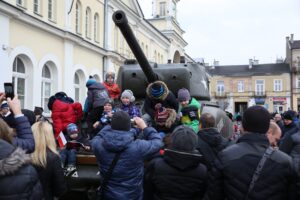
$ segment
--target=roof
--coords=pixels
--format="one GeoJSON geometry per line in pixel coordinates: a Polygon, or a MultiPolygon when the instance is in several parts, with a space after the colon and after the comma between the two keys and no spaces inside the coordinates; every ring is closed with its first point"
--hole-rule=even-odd
{"type": "Polygon", "coordinates": [[[220,76],[238,77],[245,76],[257,76],[274,75],[278,75],[284,73],[289,73],[290,71],[289,64],[283,63],[277,63],[275,64],[265,64],[253,65],[251,69],[249,69],[249,65],[245,65],[217,66],[216,65],[214,69],[208,69],[208,72],[213,76],[219,75],[220,76]]]}
{"type": "Polygon", "coordinates": [[[300,49],[300,40],[297,40],[293,41],[293,43],[290,43],[291,47],[291,49],[300,49]]]}

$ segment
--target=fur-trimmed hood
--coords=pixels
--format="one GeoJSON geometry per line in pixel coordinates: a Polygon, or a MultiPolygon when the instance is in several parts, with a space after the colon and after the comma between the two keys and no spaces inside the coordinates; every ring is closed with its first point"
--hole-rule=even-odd
{"type": "Polygon", "coordinates": [[[1,155],[0,156],[0,177],[3,176],[13,174],[17,171],[24,165],[29,164],[31,161],[29,154],[26,154],[25,150],[24,150],[20,148],[15,148],[14,150],[14,147],[8,143],[2,140],[0,140],[0,147],[1,145],[0,151],[2,151],[1,155]]]}
{"type": "Polygon", "coordinates": [[[162,81],[156,81],[154,82],[149,84],[146,89],[147,96],[151,99],[164,100],[166,99],[169,93],[169,90],[166,84],[162,81]],[[157,97],[154,97],[151,92],[151,88],[153,85],[154,84],[161,84],[163,86],[164,92],[161,96],[157,97]]]}

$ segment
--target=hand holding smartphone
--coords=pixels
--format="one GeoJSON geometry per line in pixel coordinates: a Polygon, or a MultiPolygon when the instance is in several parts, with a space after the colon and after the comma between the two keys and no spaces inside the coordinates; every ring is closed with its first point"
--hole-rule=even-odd
{"type": "Polygon", "coordinates": [[[4,83],[4,87],[5,93],[6,98],[10,98],[13,99],[14,97],[14,88],[12,83],[4,83]]]}

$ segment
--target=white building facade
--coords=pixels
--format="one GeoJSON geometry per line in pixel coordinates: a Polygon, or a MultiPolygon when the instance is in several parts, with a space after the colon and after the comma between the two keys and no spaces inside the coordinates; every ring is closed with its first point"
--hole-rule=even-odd
{"type": "MultiPolygon", "coordinates": [[[[146,56],[150,60],[160,63],[165,63],[169,60],[173,60],[172,52],[176,52],[172,41],[152,25],[145,19],[137,1],[129,0],[26,0],[5,0],[0,2],[0,61],[1,65],[0,80],[0,91],[3,91],[3,82],[14,82],[15,91],[21,100],[23,108],[32,109],[36,106],[41,106],[48,113],[47,105],[49,97],[59,91],[65,92],[76,101],[83,103],[86,96],[86,90],[85,83],[90,75],[94,76],[98,81],[103,81],[104,74],[108,71],[117,71],[126,59],[134,57],[121,33],[112,21],[112,14],[117,10],[125,11],[130,24],[146,56]]],[[[182,52],[186,43],[179,43],[177,52],[182,52]]]]}

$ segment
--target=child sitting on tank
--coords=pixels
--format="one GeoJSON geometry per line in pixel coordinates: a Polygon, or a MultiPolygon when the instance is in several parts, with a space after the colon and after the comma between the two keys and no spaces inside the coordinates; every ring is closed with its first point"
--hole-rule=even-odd
{"type": "Polygon", "coordinates": [[[179,110],[178,114],[179,113],[181,124],[186,125],[193,129],[196,132],[194,133],[198,133],[199,129],[200,109],[200,104],[195,98],[191,98],[190,94],[188,90],[184,88],[183,88],[179,90],[178,91],[178,92],[179,110]]]}
{"type": "Polygon", "coordinates": [[[86,138],[82,137],[80,133],[76,124],[72,123],[70,123],[67,127],[67,133],[66,138],[67,142],[65,146],[60,152],[61,159],[62,163],[62,166],[65,170],[65,175],[67,176],[71,173],[77,170],[76,167],[76,155],[80,148],[82,148],[87,151],[91,150],[90,149],[90,145],[89,142],[86,138]]]}
{"type": "Polygon", "coordinates": [[[122,94],[121,95],[121,105],[120,109],[128,113],[131,119],[133,119],[135,117],[141,117],[140,111],[138,107],[134,104],[135,98],[132,91],[130,90],[124,90],[122,94]]]}
{"type": "Polygon", "coordinates": [[[111,124],[111,120],[113,115],[116,111],[114,107],[114,103],[112,99],[107,99],[104,104],[104,108],[103,112],[99,121],[95,122],[93,126],[94,128],[99,130],[99,131],[105,126],[111,124]]]}
{"type": "Polygon", "coordinates": [[[106,88],[109,93],[111,99],[112,98],[114,100],[118,100],[118,99],[120,95],[121,91],[118,85],[118,84],[115,83],[115,73],[113,72],[107,72],[105,76],[105,82],[104,80],[103,84],[106,88]]]}

